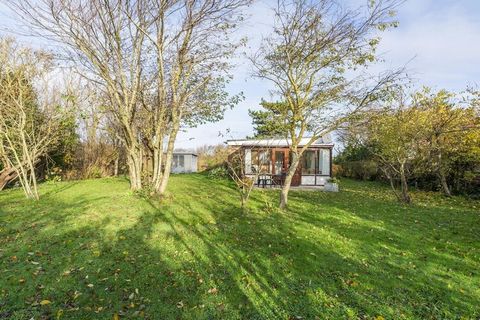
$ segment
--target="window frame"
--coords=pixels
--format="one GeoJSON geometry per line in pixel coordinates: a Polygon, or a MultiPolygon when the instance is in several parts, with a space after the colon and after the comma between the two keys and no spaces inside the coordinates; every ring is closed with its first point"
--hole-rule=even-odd
{"type": "Polygon", "coordinates": [[[259,173],[268,174],[272,174],[272,150],[270,149],[258,149],[252,148],[250,152],[251,152],[251,172],[252,174],[259,173]],[[262,167],[268,167],[268,168],[265,173],[262,171],[262,167]],[[263,157],[263,161],[261,161],[260,156],[262,154],[266,154],[265,156],[261,156],[263,157]]]}
{"type": "Polygon", "coordinates": [[[316,149],[306,149],[302,156],[302,162],[301,175],[303,176],[316,175],[318,170],[318,150],[316,149]],[[313,153],[313,172],[305,172],[305,167],[306,157],[307,153],[313,153]]]}

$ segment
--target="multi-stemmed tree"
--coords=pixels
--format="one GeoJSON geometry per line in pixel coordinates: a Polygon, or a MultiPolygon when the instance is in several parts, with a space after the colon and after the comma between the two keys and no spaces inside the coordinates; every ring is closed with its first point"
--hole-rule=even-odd
{"type": "Polygon", "coordinates": [[[0,190],[8,182],[15,178],[19,180],[28,198],[38,199],[36,167],[41,158],[46,156],[57,147],[64,131],[65,126],[69,119],[69,106],[71,102],[68,98],[68,91],[64,91],[53,83],[52,76],[52,58],[44,52],[30,49],[19,45],[12,39],[0,39],[0,159],[3,168],[0,172],[0,190]]]}
{"type": "Polygon", "coordinates": [[[230,97],[225,90],[225,85],[229,78],[230,59],[242,41],[232,36],[243,17],[242,8],[249,4],[250,0],[204,0],[200,1],[182,0],[120,0],[114,1],[86,0],[42,0],[34,1],[4,0],[23,18],[35,33],[60,44],[62,56],[76,66],[83,75],[103,90],[109,100],[109,108],[126,150],[131,187],[135,190],[145,187],[151,188],[153,192],[161,193],[165,192],[170,174],[172,155],[177,134],[182,126],[218,119],[226,106],[236,103],[238,96],[230,97]]]}
{"type": "Polygon", "coordinates": [[[437,184],[446,196],[451,196],[451,188],[455,180],[468,181],[466,173],[477,166],[480,153],[480,120],[475,110],[475,100],[470,96],[465,96],[444,90],[435,92],[427,87],[409,94],[405,87],[391,92],[390,98],[382,101],[382,109],[361,114],[343,130],[342,135],[348,150],[361,159],[362,162],[369,161],[375,162],[391,186],[399,201],[410,204],[409,184],[415,181],[420,182],[436,178],[437,184]]]}

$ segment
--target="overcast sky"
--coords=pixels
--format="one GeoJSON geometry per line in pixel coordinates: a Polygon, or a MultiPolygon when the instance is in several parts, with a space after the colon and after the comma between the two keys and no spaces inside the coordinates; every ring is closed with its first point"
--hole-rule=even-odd
{"type": "MultiPolygon", "coordinates": [[[[462,90],[469,85],[480,84],[480,0],[409,0],[400,7],[398,13],[399,27],[383,33],[379,51],[386,61],[384,65],[377,66],[378,69],[399,67],[406,64],[410,74],[416,79],[418,86],[427,85],[437,89],[462,90]]],[[[252,133],[251,120],[248,115],[248,108],[257,108],[261,98],[269,99],[269,83],[250,77],[250,67],[244,59],[238,59],[239,65],[234,73],[235,77],[228,88],[232,94],[243,92],[245,99],[233,109],[226,111],[223,121],[208,124],[182,132],[177,139],[177,148],[193,148],[206,144],[220,144],[228,138],[242,138],[252,133]]],[[[240,33],[246,35],[250,40],[249,46],[255,47],[263,35],[267,35],[272,29],[272,14],[269,8],[273,5],[273,1],[262,0],[255,3],[249,10],[250,17],[240,33]]],[[[10,14],[0,4],[0,24],[13,26],[14,22],[9,21],[10,14]]],[[[355,5],[364,4],[368,0],[343,0],[355,5]]]]}

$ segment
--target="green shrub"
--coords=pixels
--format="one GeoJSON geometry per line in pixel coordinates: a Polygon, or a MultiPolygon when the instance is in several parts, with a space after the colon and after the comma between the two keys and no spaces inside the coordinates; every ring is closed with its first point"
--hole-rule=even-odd
{"type": "Polygon", "coordinates": [[[329,183],[334,183],[338,184],[340,181],[338,178],[334,177],[332,178],[330,178],[326,181],[329,183]]]}
{"type": "Polygon", "coordinates": [[[228,170],[225,166],[221,165],[212,168],[206,171],[206,173],[209,178],[218,179],[224,179],[229,177],[228,170]]]}

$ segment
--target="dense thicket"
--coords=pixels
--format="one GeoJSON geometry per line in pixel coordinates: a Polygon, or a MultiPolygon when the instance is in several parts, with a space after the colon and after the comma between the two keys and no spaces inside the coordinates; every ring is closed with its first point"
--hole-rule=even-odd
{"type": "MultiPolygon", "coordinates": [[[[104,103],[99,111],[106,112],[109,126],[115,132],[114,141],[108,139],[108,144],[118,150],[116,140],[120,141],[126,160],[132,190],[146,188],[153,193],[164,194],[168,183],[176,137],[182,128],[220,119],[225,109],[236,104],[242,96],[228,93],[226,87],[231,77],[232,57],[245,40],[233,35],[244,18],[243,8],[249,4],[251,0],[221,0],[182,1],[130,0],[108,1],[45,0],[33,1],[4,0],[34,34],[56,42],[60,49],[55,53],[79,71],[89,83],[101,92],[104,103]]],[[[107,151],[104,157],[114,159],[114,167],[118,167],[118,156],[107,151]]],[[[111,164],[89,160],[97,163],[95,167],[106,168],[111,164]]],[[[84,146],[89,151],[91,147],[87,142],[84,146]]]]}
{"type": "Polygon", "coordinates": [[[364,115],[358,122],[349,126],[341,135],[346,147],[334,160],[339,166],[339,175],[358,179],[371,180],[386,179],[401,201],[410,202],[408,191],[409,185],[428,190],[439,190],[449,197],[453,193],[480,194],[480,118],[475,100],[468,96],[450,93],[444,90],[432,92],[428,87],[407,97],[396,97],[381,111],[364,115]]]}
{"type": "Polygon", "coordinates": [[[0,37],[0,190],[15,179],[19,182],[28,198],[38,199],[39,195],[37,191],[38,167],[47,167],[51,155],[59,155],[64,152],[73,128],[74,121],[72,115],[72,111],[75,105],[75,101],[71,96],[68,82],[60,87],[54,80],[54,68],[51,56],[44,51],[31,49],[20,45],[12,39],[0,37]]]}

